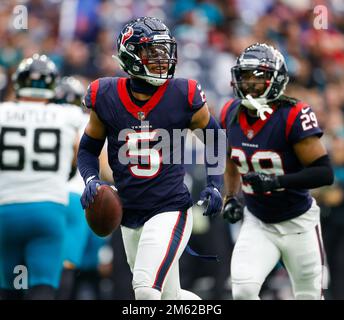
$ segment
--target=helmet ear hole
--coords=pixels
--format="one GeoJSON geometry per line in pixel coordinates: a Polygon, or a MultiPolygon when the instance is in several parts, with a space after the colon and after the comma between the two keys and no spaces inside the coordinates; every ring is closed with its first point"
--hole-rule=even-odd
{"type": "Polygon", "coordinates": [[[123,63],[124,66],[128,66],[131,60],[131,58],[128,54],[127,52],[122,52],[119,58],[120,58],[122,63],[123,63]]]}

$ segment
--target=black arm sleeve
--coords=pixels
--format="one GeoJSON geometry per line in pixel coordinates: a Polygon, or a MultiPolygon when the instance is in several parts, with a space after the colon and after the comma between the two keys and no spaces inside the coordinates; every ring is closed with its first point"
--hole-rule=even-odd
{"type": "Polygon", "coordinates": [[[331,185],[334,181],[334,175],[330,160],[328,155],[324,155],[313,162],[308,166],[302,170],[296,173],[289,174],[278,176],[278,180],[280,187],[285,188],[304,189],[308,189],[317,188],[326,185],[331,185]]]}
{"type": "Polygon", "coordinates": [[[87,184],[90,177],[95,178],[99,180],[99,162],[98,158],[100,154],[104,144],[105,140],[101,140],[95,139],[91,137],[84,133],[81,139],[77,156],[77,164],[79,171],[81,175],[84,180],[85,184],[87,184]]]}
{"type": "Polygon", "coordinates": [[[209,122],[206,127],[202,129],[203,133],[205,148],[205,162],[207,178],[207,186],[212,186],[216,188],[221,192],[223,184],[223,174],[225,170],[225,160],[226,154],[219,149],[219,145],[223,146],[226,142],[226,138],[223,128],[222,130],[217,121],[213,116],[210,116],[209,122]],[[213,161],[208,161],[210,159],[213,161]]]}

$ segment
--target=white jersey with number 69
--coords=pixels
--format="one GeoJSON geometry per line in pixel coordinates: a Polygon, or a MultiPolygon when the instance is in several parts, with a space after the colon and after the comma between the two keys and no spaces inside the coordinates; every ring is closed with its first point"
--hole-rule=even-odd
{"type": "Polygon", "coordinates": [[[50,201],[64,204],[68,204],[68,196],[67,183],[74,154],[74,147],[83,113],[78,107],[34,102],[5,102],[0,105],[0,204],[50,201]]]}

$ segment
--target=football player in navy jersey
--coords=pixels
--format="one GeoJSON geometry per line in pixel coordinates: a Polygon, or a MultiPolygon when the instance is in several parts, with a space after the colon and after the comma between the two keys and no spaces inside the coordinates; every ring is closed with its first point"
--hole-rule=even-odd
{"type": "Polygon", "coordinates": [[[239,236],[234,249],[231,264],[232,290],[234,299],[259,299],[259,293],[264,280],[281,258],[290,276],[294,293],[296,299],[322,299],[322,288],[324,257],[320,223],[320,210],[308,190],[333,183],[333,173],[327,152],[320,139],[322,132],[318,125],[317,118],[311,107],[307,103],[282,95],[289,78],[284,58],[281,53],[271,46],[257,43],[245,49],[238,58],[236,64],[232,69],[232,81],[235,97],[224,106],[221,115],[222,126],[226,128],[229,147],[225,180],[227,195],[225,199],[223,215],[231,224],[243,218],[243,222],[239,236]],[[246,205],[245,209],[237,198],[241,187],[246,205]]]}
{"type": "MultiPolygon", "coordinates": [[[[123,217],[121,225],[123,240],[128,262],[133,273],[133,286],[136,299],[197,299],[196,295],[180,289],[178,261],[188,242],[192,227],[192,200],[189,192],[183,181],[185,172],[183,164],[178,161],[164,161],[161,151],[154,147],[158,142],[162,131],[172,137],[175,129],[201,129],[215,132],[214,139],[205,139],[206,154],[212,152],[219,154],[218,141],[224,136],[216,120],[210,115],[204,94],[199,84],[193,80],[173,78],[177,61],[177,45],[168,28],[158,19],[150,17],[142,17],[130,22],[124,27],[117,40],[118,54],[116,58],[130,78],[101,78],[91,82],[84,100],[85,106],[91,110],[89,123],[81,140],[78,157],[78,166],[86,185],[81,201],[84,208],[88,207],[96,193],[97,187],[106,182],[100,181],[98,173],[98,157],[106,138],[108,142],[108,159],[123,207],[123,217]],[[125,164],[121,159],[121,154],[127,156],[130,162],[125,164]]],[[[213,164],[206,160],[207,174],[207,186],[201,194],[201,200],[207,203],[205,215],[216,215],[221,211],[222,203],[220,192],[223,170],[217,174],[210,174],[213,164]]],[[[178,150],[172,141],[170,146],[171,158],[181,160],[176,154],[178,150]]]]}

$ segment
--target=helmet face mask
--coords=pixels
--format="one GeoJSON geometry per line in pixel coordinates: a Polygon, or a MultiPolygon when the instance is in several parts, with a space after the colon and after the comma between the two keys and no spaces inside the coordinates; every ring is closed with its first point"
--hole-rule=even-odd
{"type": "Polygon", "coordinates": [[[130,75],[144,80],[153,85],[157,86],[161,85],[174,76],[175,68],[177,61],[177,45],[169,30],[159,19],[147,17],[143,17],[135,20],[126,25],[118,38],[117,43],[118,54],[116,58],[122,69],[130,75]]]}
{"type": "Polygon", "coordinates": [[[236,84],[240,91],[245,98],[249,93],[253,98],[257,98],[263,96],[269,88],[271,83],[271,80],[273,76],[273,71],[271,71],[259,68],[259,67],[254,69],[248,68],[249,69],[241,68],[236,68],[236,67],[232,69],[235,74],[236,84]]]}
{"type": "Polygon", "coordinates": [[[231,69],[232,77],[232,85],[236,96],[245,100],[248,94],[255,99],[259,99],[261,102],[266,103],[276,100],[284,91],[289,79],[286,64],[284,58],[280,52],[272,47],[265,44],[261,44],[257,43],[244,50],[237,60],[236,66],[231,69]]]}

